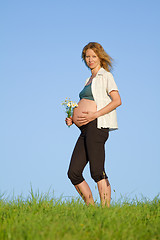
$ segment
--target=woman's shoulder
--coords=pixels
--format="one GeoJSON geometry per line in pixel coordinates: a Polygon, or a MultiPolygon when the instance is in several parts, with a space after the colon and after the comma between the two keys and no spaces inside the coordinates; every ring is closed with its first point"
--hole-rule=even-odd
{"type": "Polygon", "coordinates": [[[113,77],[112,73],[108,71],[103,68],[101,68],[98,73],[97,76],[102,76],[104,81],[107,81],[113,78],[113,77]]]}
{"type": "Polygon", "coordinates": [[[108,71],[102,67],[98,72],[97,75],[103,75],[105,77],[113,77],[112,73],[108,71]]]}
{"type": "MultiPolygon", "coordinates": [[[[106,70],[102,67],[101,67],[97,74],[95,78],[97,78],[99,76],[103,76],[103,79],[106,81],[110,79],[110,78],[114,78],[113,77],[112,73],[106,70]]],[[[90,78],[91,77],[88,77],[85,82],[85,86],[86,85],[90,78]]]]}

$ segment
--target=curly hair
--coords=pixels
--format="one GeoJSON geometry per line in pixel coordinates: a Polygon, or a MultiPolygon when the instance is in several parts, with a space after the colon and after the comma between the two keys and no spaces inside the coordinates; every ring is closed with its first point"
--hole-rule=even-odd
{"type": "Polygon", "coordinates": [[[83,48],[82,53],[82,61],[83,59],[85,63],[87,67],[88,67],[85,60],[86,52],[88,49],[92,49],[96,54],[99,57],[101,66],[102,67],[106,70],[110,72],[112,68],[113,59],[108,55],[100,44],[96,42],[90,42],[83,48]]]}

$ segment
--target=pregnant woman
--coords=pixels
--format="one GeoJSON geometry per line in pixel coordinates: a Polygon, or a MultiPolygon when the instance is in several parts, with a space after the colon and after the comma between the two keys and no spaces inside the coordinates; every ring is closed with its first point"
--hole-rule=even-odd
{"type": "Polygon", "coordinates": [[[91,176],[97,184],[102,206],[110,206],[111,194],[111,188],[104,168],[105,158],[105,143],[109,136],[109,132],[112,130],[118,129],[116,113],[116,108],[121,105],[121,100],[116,83],[110,71],[112,67],[112,58],[107,54],[99,43],[91,42],[83,48],[82,57],[86,65],[91,71],[91,76],[86,81],[84,88],[79,94],[80,100],[77,108],[74,109],[73,116],[65,119],[67,126],[74,124],[80,129],[81,133],[78,139],[72,154],[71,160],[68,172],[68,176],[74,186],[87,205],[94,205],[92,193],[82,174],[87,163],[89,162],[91,176]]]}

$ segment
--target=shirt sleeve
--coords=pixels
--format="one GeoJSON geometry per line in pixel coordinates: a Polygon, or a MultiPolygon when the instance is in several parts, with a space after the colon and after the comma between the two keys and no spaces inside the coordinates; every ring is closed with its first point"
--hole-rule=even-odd
{"type": "Polygon", "coordinates": [[[109,93],[113,90],[117,90],[118,92],[118,88],[116,84],[113,76],[112,73],[108,72],[107,75],[107,92],[109,93]]]}

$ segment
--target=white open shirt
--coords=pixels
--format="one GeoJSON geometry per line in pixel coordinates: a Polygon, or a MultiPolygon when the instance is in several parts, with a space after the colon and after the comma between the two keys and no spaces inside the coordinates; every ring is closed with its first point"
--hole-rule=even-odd
{"type": "MultiPolygon", "coordinates": [[[[117,86],[115,82],[112,74],[104,69],[105,68],[101,68],[93,79],[92,81],[91,88],[93,96],[94,99],[97,105],[97,111],[101,109],[107,105],[111,102],[111,96],[108,94],[113,90],[118,90],[117,86]]],[[[117,118],[116,109],[114,109],[114,110],[104,115],[97,118],[97,128],[109,128],[109,131],[118,129],[117,118]]],[[[85,86],[89,80],[89,77],[86,81],[85,86]]]]}

